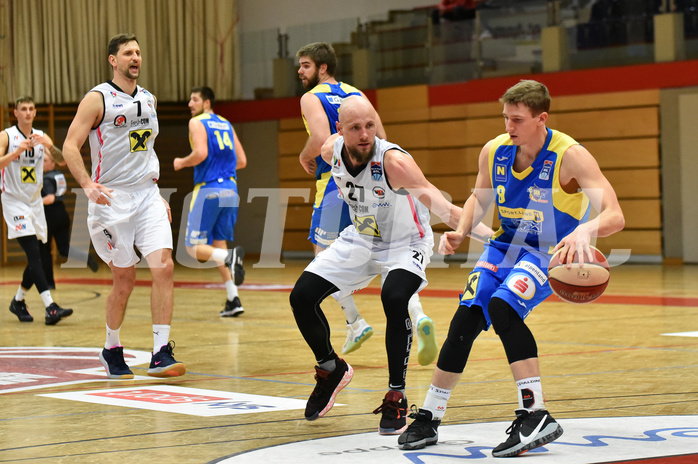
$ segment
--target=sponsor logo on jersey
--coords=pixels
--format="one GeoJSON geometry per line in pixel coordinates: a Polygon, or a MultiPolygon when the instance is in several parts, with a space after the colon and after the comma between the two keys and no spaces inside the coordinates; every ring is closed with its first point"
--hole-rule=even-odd
{"type": "Polygon", "coordinates": [[[544,180],[548,180],[550,175],[550,172],[554,164],[553,161],[549,160],[545,160],[544,165],[539,175],[539,179],[544,180]]]}
{"type": "Polygon", "coordinates": [[[495,265],[486,261],[478,261],[475,267],[479,267],[487,269],[495,273],[498,271],[498,266],[495,265]]]}
{"type": "Polygon", "coordinates": [[[129,137],[130,142],[131,152],[147,151],[148,147],[147,147],[146,143],[152,134],[152,131],[148,129],[143,129],[141,130],[135,130],[130,132],[129,137]]]}
{"type": "Polygon", "coordinates": [[[377,186],[372,189],[372,191],[374,196],[379,199],[383,199],[385,196],[385,190],[381,187],[377,186]]]}
{"type": "Polygon", "coordinates": [[[117,93],[112,91],[109,92],[112,97],[115,98],[117,97],[117,93]]]}
{"type": "Polygon", "coordinates": [[[529,197],[531,201],[542,203],[548,203],[548,196],[549,190],[538,187],[534,185],[528,188],[529,197]]]}
{"type": "Polygon", "coordinates": [[[375,237],[381,237],[381,234],[378,228],[376,223],[375,216],[371,215],[372,216],[355,216],[354,220],[356,229],[359,234],[375,237]]]}
{"type": "Polygon", "coordinates": [[[536,287],[532,278],[528,275],[520,272],[512,273],[506,280],[505,283],[510,290],[518,296],[526,300],[530,300],[535,295],[536,287]]]}
{"type": "Polygon", "coordinates": [[[26,230],[27,227],[26,224],[22,223],[21,224],[17,224],[15,227],[15,231],[20,232],[18,231],[26,230]]]}
{"type": "Polygon", "coordinates": [[[391,203],[387,202],[384,202],[380,203],[373,203],[372,207],[375,208],[388,208],[392,206],[391,203]]]}
{"type": "Polygon", "coordinates": [[[139,118],[141,119],[132,120],[130,125],[133,127],[147,125],[151,124],[149,118],[139,118]]]}
{"type": "Polygon", "coordinates": [[[381,181],[382,179],[382,170],[381,163],[379,162],[371,162],[371,176],[374,181],[381,181]]]}
{"type": "Polygon", "coordinates": [[[464,289],[460,299],[461,303],[463,301],[471,300],[475,297],[477,290],[481,271],[472,271],[469,275],[464,289]]]}
{"type": "Polygon", "coordinates": [[[495,166],[495,181],[500,182],[506,182],[507,180],[507,166],[504,164],[496,163],[495,166]]]}
{"type": "Polygon", "coordinates": [[[115,108],[121,108],[125,105],[121,104],[112,104],[112,107],[115,108]]]}
{"type": "Polygon", "coordinates": [[[332,165],[334,166],[341,167],[340,157],[333,155],[332,161],[332,165]]]}
{"type": "Polygon", "coordinates": [[[117,115],[114,120],[114,126],[117,127],[123,127],[126,125],[127,121],[125,115],[117,115]]]}
{"type": "Polygon", "coordinates": [[[21,183],[30,183],[34,184],[37,183],[35,168],[27,166],[23,166],[21,169],[21,183]]]}
{"type": "Polygon", "coordinates": [[[502,217],[510,219],[520,218],[526,221],[543,222],[543,212],[538,210],[532,210],[524,208],[510,208],[499,205],[499,211],[502,217]]]}
{"type": "Polygon", "coordinates": [[[14,216],[14,221],[20,221],[25,219],[25,216],[21,215],[19,216],[14,216]]]}
{"type": "Polygon", "coordinates": [[[521,269],[525,270],[531,274],[542,286],[547,280],[547,273],[534,264],[530,262],[526,261],[519,261],[514,267],[514,269],[521,269]]]}
{"type": "Polygon", "coordinates": [[[329,103],[336,106],[340,106],[344,99],[342,97],[335,95],[326,95],[326,98],[329,103]]]}

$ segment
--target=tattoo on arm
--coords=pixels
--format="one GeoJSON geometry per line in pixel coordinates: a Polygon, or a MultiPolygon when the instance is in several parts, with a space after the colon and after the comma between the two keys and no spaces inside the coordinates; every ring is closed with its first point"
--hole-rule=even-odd
{"type": "Polygon", "coordinates": [[[50,151],[51,156],[56,163],[60,163],[64,161],[63,154],[62,156],[62,151],[59,149],[54,145],[49,151],[50,151]]]}

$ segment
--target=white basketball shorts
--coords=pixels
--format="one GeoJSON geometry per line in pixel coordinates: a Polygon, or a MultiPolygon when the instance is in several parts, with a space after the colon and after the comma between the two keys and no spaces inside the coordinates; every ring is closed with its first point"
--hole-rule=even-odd
{"type": "Polygon", "coordinates": [[[114,189],[110,206],[97,204],[91,201],[88,205],[88,227],[92,242],[97,253],[106,264],[113,263],[114,267],[125,268],[135,265],[139,260],[134,247],[144,256],[161,249],[172,249],[172,233],[166,207],[160,195],[157,185],[133,191],[114,189]]]}
{"type": "Polygon", "coordinates": [[[45,243],[47,240],[47,225],[41,196],[30,204],[27,204],[5,193],[1,195],[3,215],[8,228],[8,239],[13,239],[19,237],[36,235],[38,239],[45,243]]]}
{"type": "Polygon", "coordinates": [[[341,298],[367,286],[377,275],[381,274],[381,287],[390,270],[403,269],[417,275],[423,280],[418,292],[428,285],[425,270],[430,261],[433,245],[427,240],[422,239],[385,248],[385,244],[380,248],[374,246],[358,234],[353,226],[348,226],[329,247],[318,254],[305,270],[320,276],[334,284],[339,290],[337,298],[341,298]]]}

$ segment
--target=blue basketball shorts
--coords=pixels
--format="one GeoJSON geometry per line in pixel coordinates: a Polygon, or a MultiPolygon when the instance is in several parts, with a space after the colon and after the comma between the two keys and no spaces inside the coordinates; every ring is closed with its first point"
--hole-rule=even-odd
{"type": "Polygon", "coordinates": [[[489,328],[491,322],[487,308],[490,300],[494,297],[500,298],[510,304],[523,320],[538,305],[552,294],[547,277],[547,267],[551,255],[526,247],[492,242],[485,245],[483,253],[473,270],[469,275],[463,293],[460,298],[460,305],[469,306],[481,306],[489,328]]]}
{"type": "Polygon", "coordinates": [[[333,178],[329,172],[322,174],[321,178],[316,182],[317,190],[311,221],[310,233],[308,238],[312,243],[325,248],[337,239],[340,233],[348,226],[352,224],[348,206],[341,196],[333,178]]]}
{"type": "Polygon", "coordinates": [[[234,240],[234,227],[236,223],[238,213],[239,201],[236,182],[232,179],[224,179],[195,186],[190,205],[190,211],[188,217],[185,243],[188,247],[205,244],[211,245],[214,240],[234,240]]]}

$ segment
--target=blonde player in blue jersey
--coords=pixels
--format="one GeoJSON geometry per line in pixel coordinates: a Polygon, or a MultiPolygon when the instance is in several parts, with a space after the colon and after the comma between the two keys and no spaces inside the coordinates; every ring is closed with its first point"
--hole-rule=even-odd
{"type": "Polygon", "coordinates": [[[546,127],[551,99],[546,87],[537,81],[523,80],[506,91],[501,99],[506,132],[486,143],[479,156],[479,170],[474,191],[465,203],[457,229],[442,236],[438,252],[453,254],[474,224],[478,224],[494,200],[498,208],[501,227],[490,240],[477,264],[469,276],[440,355],[423,407],[410,416],[416,419],[398,439],[400,449],[419,449],[437,443],[439,424],[445,413],[447,402],[465,367],[473,342],[481,332],[492,326],[502,342],[518,391],[518,408],[507,439],[493,449],[493,457],[515,456],[557,439],[564,431],[545,409],[535,338],[524,321],[531,311],[552,294],[547,279],[547,266],[553,253],[561,249],[561,261],[571,264],[575,252],[579,253],[580,264],[591,255],[590,244],[592,238],[609,236],[624,228],[624,219],[616,194],[591,154],[568,135],[546,127]],[[589,220],[590,202],[599,213],[593,220],[589,220]]]}
{"type": "Polygon", "coordinates": [[[179,170],[188,167],[194,167],[194,189],[187,224],[185,244],[190,255],[202,261],[212,259],[216,262],[227,292],[227,300],[224,308],[220,313],[220,317],[236,317],[244,312],[238,293],[238,285],[242,284],[245,273],[242,265],[244,254],[244,248],[238,245],[229,251],[226,240],[234,240],[234,228],[237,218],[239,202],[236,176],[238,170],[244,168],[247,163],[245,152],[230,122],[213,112],[215,96],[211,88],[203,86],[192,89],[189,104],[192,117],[189,123],[190,142],[192,151],[188,156],[174,159],[174,169],[179,170]]]}
{"type": "MultiPolygon", "coordinates": [[[[338,110],[343,100],[350,96],[360,96],[366,98],[363,93],[351,85],[337,81],[334,77],[337,59],[333,49],[328,43],[311,43],[301,48],[297,53],[299,60],[298,74],[307,92],[301,97],[301,110],[306,129],[309,135],[307,142],[299,157],[300,162],[307,173],[316,176],[316,191],[309,238],[314,245],[314,251],[316,255],[330,245],[351,222],[347,205],[340,196],[330,172],[331,168],[320,156],[320,149],[329,136],[337,132],[338,110]]],[[[438,352],[433,321],[423,312],[418,293],[409,302],[410,315],[418,336],[418,360],[421,365],[427,365],[433,362],[438,352]]],[[[334,294],[344,313],[347,326],[347,336],[341,353],[346,354],[356,350],[374,333],[372,327],[360,316],[352,295],[341,296],[334,294]]],[[[377,115],[377,136],[383,140],[387,136],[377,115]]]]}

